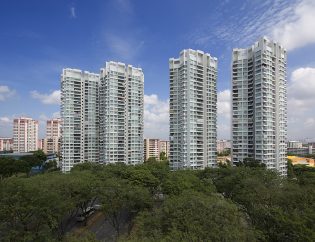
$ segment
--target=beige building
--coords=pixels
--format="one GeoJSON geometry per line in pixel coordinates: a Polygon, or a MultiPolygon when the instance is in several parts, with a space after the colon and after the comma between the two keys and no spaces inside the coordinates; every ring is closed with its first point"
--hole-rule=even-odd
{"type": "Polygon", "coordinates": [[[159,160],[161,151],[162,152],[165,152],[167,157],[169,157],[169,141],[162,141],[158,139],[144,139],[144,159],[145,161],[152,157],[154,157],[158,160],[159,160]]]}
{"type": "Polygon", "coordinates": [[[231,147],[231,141],[227,140],[218,140],[217,143],[217,152],[220,153],[227,149],[230,149],[231,147]]]}
{"type": "Polygon", "coordinates": [[[9,151],[13,150],[13,139],[11,138],[0,138],[0,151],[9,151]]]}
{"type": "Polygon", "coordinates": [[[38,121],[31,118],[23,117],[21,117],[13,120],[13,151],[16,152],[27,152],[34,151],[38,150],[38,121]]]}
{"type": "Polygon", "coordinates": [[[160,140],[159,143],[159,153],[164,152],[165,152],[167,158],[169,157],[170,149],[170,145],[169,141],[164,141],[160,140]]]}
{"type": "Polygon", "coordinates": [[[61,127],[61,120],[59,119],[50,119],[52,120],[47,120],[46,129],[46,138],[44,139],[43,146],[43,150],[46,154],[51,153],[59,153],[60,149],[60,145],[61,127]]]}
{"type": "Polygon", "coordinates": [[[43,150],[44,148],[44,143],[45,139],[39,139],[38,142],[38,148],[39,150],[43,150]]]}
{"type": "Polygon", "coordinates": [[[145,161],[152,157],[156,157],[154,158],[159,159],[159,139],[144,139],[144,159],[145,161]]]}

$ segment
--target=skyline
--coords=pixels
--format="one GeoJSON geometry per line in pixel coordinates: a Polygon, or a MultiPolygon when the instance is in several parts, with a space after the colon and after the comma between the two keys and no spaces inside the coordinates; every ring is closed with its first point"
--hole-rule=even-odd
{"type": "Polygon", "coordinates": [[[311,109],[315,101],[315,62],[314,58],[315,48],[315,32],[311,31],[314,20],[315,2],[310,0],[278,1],[214,1],[208,4],[206,0],[191,5],[186,1],[180,1],[148,3],[144,1],[112,0],[105,3],[99,1],[88,3],[82,1],[52,2],[43,4],[38,1],[17,4],[17,0],[1,5],[0,25],[4,30],[0,35],[0,106],[0,136],[12,136],[13,117],[26,116],[40,120],[40,138],[44,135],[46,119],[58,116],[60,108],[59,100],[60,92],[60,75],[63,68],[75,68],[97,73],[106,61],[119,61],[141,67],[144,73],[145,103],[144,117],[145,131],[144,137],[168,139],[169,127],[168,103],[169,91],[168,60],[185,48],[198,49],[218,58],[218,138],[230,138],[230,112],[231,66],[232,48],[246,48],[263,35],[283,45],[288,51],[288,139],[315,138],[308,135],[315,132],[315,111],[311,109]]]}

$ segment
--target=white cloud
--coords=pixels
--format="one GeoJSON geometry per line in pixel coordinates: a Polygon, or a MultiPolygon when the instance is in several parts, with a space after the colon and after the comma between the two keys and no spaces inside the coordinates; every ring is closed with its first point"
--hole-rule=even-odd
{"type": "Polygon", "coordinates": [[[169,101],[167,100],[160,100],[156,94],[151,94],[153,95],[144,95],[144,137],[147,138],[157,138],[169,140],[169,101]]]}
{"type": "Polygon", "coordinates": [[[76,18],[77,16],[76,15],[76,11],[75,7],[71,6],[73,7],[70,7],[70,17],[72,18],[76,18]]]}
{"type": "Polygon", "coordinates": [[[142,40],[138,40],[131,36],[127,37],[124,37],[116,35],[111,33],[107,33],[105,36],[105,40],[111,52],[113,53],[114,57],[123,60],[132,60],[139,52],[143,46],[144,45],[144,41],[142,40]]]}
{"type": "Polygon", "coordinates": [[[37,91],[31,91],[31,96],[32,98],[40,100],[43,104],[60,104],[60,97],[61,93],[60,90],[54,90],[52,93],[48,94],[42,94],[37,91]]]}
{"type": "Polygon", "coordinates": [[[315,33],[314,29],[315,17],[315,0],[303,0],[296,6],[293,13],[290,17],[285,19],[278,24],[276,26],[273,30],[272,34],[273,38],[281,43],[287,50],[291,50],[308,45],[308,44],[315,43],[315,33]]]}
{"type": "Polygon", "coordinates": [[[217,105],[218,111],[218,115],[222,115],[227,118],[230,118],[231,114],[231,91],[228,89],[225,90],[220,92],[218,92],[218,101],[217,105]]]}
{"type": "Polygon", "coordinates": [[[3,116],[5,117],[0,117],[0,124],[3,124],[1,125],[11,123],[12,121],[9,117],[3,116]]]}
{"type": "Polygon", "coordinates": [[[222,4],[217,7],[216,13],[209,16],[204,20],[204,24],[197,27],[187,38],[195,44],[205,48],[224,42],[228,49],[245,47],[252,44],[262,36],[270,36],[284,45],[287,49],[293,49],[293,47],[301,47],[310,42],[315,42],[314,38],[315,34],[312,30],[312,26],[314,22],[314,0],[267,0],[261,1],[245,0],[242,2],[237,2],[230,11],[222,4]],[[225,22],[221,21],[224,13],[225,22]],[[299,43],[300,46],[295,45],[299,43]]]}
{"type": "Polygon", "coordinates": [[[288,87],[288,137],[294,139],[301,139],[307,137],[315,140],[315,110],[314,106],[315,102],[315,68],[307,67],[305,68],[299,68],[293,71],[291,75],[290,80],[288,87]]]}
{"type": "Polygon", "coordinates": [[[12,132],[13,120],[12,118],[6,116],[2,116],[1,118],[0,116],[0,137],[8,137],[12,136],[12,132]]]}
{"type": "Polygon", "coordinates": [[[228,89],[218,92],[217,111],[217,116],[218,114],[217,121],[217,127],[218,139],[230,139],[230,135],[231,117],[231,91],[228,89]]]}
{"type": "Polygon", "coordinates": [[[11,90],[8,86],[0,85],[0,101],[4,101],[11,97],[15,95],[15,90],[11,90]]]}

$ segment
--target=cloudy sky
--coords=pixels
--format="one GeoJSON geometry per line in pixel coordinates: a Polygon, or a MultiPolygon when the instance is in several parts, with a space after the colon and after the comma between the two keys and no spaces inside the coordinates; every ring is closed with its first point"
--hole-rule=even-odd
{"type": "Polygon", "coordinates": [[[82,1],[52,0],[48,1],[36,0],[20,1],[12,0],[0,2],[0,136],[12,136],[12,118],[24,115],[40,120],[40,136],[44,137],[45,119],[59,116],[60,90],[60,73],[64,67],[77,68],[98,73],[100,68],[109,60],[125,62],[143,68],[145,76],[145,137],[156,137],[166,139],[168,135],[168,100],[169,96],[168,61],[169,57],[177,57],[182,49],[188,48],[204,50],[219,59],[218,80],[218,138],[230,138],[230,97],[231,57],[232,49],[249,47],[260,37],[264,35],[281,43],[288,51],[288,135],[290,139],[315,138],[315,33],[314,29],[315,17],[315,0],[161,0],[157,1],[135,0],[100,0],[82,1]]]}

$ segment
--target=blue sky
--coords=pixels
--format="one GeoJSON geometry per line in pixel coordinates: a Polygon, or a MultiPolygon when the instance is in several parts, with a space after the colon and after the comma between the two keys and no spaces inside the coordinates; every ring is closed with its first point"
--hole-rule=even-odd
{"type": "Polygon", "coordinates": [[[313,107],[315,103],[315,36],[314,25],[315,0],[207,0],[168,0],[152,1],[138,0],[74,1],[58,0],[50,1],[34,0],[22,1],[13,0],[0,2],[0,136],[12,136],[12,118],[24,115],[40,120],[40,136],[43,137],[45,128],[44,121],[49,118],[58,116],[59,108],[60,83],[59,79],[62,68],[68,67],[97,72],[108,60],[121,61],[143,68],[145,76],[145,137],[168,138],[168,97],[169,93],[168,62],[169,57],[177,57],[183,48],[199,49],[209,53],[219,59],[218,80],[218,138],[230,138],[230,70],[232,49],[247,47],[253,44],[260,36],[265,35],[283,44],[288,50],[288,106],[289,139],[315,138],[315,112],[313,107]]]}

